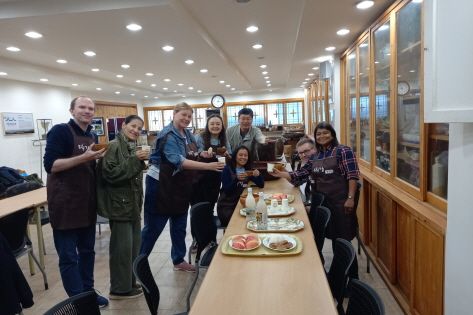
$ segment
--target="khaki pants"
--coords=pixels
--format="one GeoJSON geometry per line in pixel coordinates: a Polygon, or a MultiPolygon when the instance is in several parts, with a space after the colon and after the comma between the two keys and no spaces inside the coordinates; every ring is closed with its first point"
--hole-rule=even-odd
{"type": "Polygon", "coordinates": [[[110,290],[111,293],[129,293],[136,284],[136,280],[133,274],[132,268],[134,259],[138,256],[141,240],[141,224],[140,219],[133,221],[119,221],[111,220],[109,221],[111,232],[109,253],[110,281],[111,285],[110,290]]]}

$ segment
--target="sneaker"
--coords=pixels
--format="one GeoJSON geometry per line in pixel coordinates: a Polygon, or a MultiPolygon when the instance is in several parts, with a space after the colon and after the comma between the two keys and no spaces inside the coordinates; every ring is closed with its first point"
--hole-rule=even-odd
{"type": "Polygon", "coordinates": [[[110,292],[109,297],[112,300],[119,300],[136,298],[143,295],[143,291],[140,289],[133,289],[129,292],[125,293],[120,293],[110,292]]]}
{"type": "Polygon", "coordinates": [[[103,308],[107,307],[109,303],[108,299],[107,299],[104,297],[98,294],[97,293],[97,297],[96,300],[99,307],[99,308],[103,308]]]}
{"type": "Polygon", "coordinates": [[[174,271],[194,272],[196,271],[194,266],[184,261],[176,265],[174,265],[174,271]]]}

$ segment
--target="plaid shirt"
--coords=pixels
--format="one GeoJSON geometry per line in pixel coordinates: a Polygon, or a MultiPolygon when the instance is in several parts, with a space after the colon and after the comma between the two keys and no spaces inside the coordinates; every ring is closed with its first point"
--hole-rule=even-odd
{"type": "Polygon", "coordinates": [[[290,173],[291,179],[291,183],[296,186],[300,185],[307,181],[312,171],[312,164],[314,160],[321,160],[327,158],[331,156],[334,149],[336,149],[336,156],[339,167],[341,171],[341,174],[345,176],[347,180],[359,180],[359,170],[355,154],[351,148],[343,145],[340,145],[336,147],[330,147],[326,150],[317,152],[311,156],[308,162],[299,170],[290,173]]]}

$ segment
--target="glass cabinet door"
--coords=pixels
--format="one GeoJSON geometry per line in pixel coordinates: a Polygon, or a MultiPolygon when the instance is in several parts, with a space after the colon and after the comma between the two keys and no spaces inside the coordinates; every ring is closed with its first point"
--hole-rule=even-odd
{"type": "Polygon", "coordinates": [[[351,147],[355,153],[357,152],[356,141],[356,117],[357,113],[356,108],[357,103],[356,94],[356,52],[353,52],[348,55],[347,62],[347,76],[346,80],[348,89],[347,98],[348,110],[347,121],[348,127],[347,129],[349,137],[347,145],[351,147]]]}
{"type": "Polygon", "coordinates": [[[390,32],[390,21],[388,20],[374,31],[374,57],[375,79],[375,136],[376,166],[388,172],[391,170],[390,145],[390,59],[391,55],[390,32]]]}
{"type": "Polygon", "coordinates": [[[437,124],[429,124],[428,149],[428,191],[444,199],[447,199],[448,175],[448,158],[449,136],[449,125],[446,123],[439,123],[437,124]]]}
{"type": "Polygon", "coordinates": [[[370,72],[369,61],[369,51],[368,38],[359,45],[359,68],[358,72],[359,82],[359,90],[360,122],[360,157],[366,161],[370,161],[370,144],[371,140],[370,131],[370,115],[369,92],[369,76],[370,72]]]}
{"type": "Polygon", "coordinates": [[[421,123],[420,112],[420,104],[422,89],[420,78],[421,78],[421,11],[422,3],[411,2],[397,12],[396,17],[397,51],[397,150],[397,172],[396,176],[419,188],[419,182],[421,175],[419,171],[420,149],[420,127],[421,123]]]}

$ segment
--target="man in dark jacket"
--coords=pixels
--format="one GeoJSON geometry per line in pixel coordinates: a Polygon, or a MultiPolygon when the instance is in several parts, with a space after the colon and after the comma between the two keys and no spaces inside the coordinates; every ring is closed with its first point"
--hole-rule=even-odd
{"type": "MultiPolygon", "coordinates": [[[[93,150],[94,137],[92,133],[90,124],[95,113],[95,104],[89,97],[81,96],[72,100],[70,106],[70,112],[73,118],[66,124],[55,125],[48,134],[44,160],[44,165],[48,174],[47,187],[48,205],[55,246],[59,257],[59,265],[63,285],[68,295],[72,296],[87,291],[93,290],[94,282],[93,274],[95,254],[94,250],[95,240],[96,208],[95,173],[95,167],[96,159],[102,157],[105,149],[97,151],[93,150]]],[[[99,295],[96,300],[101,307],[108,305],[108,300],[99,295]]]]}

